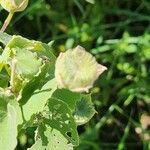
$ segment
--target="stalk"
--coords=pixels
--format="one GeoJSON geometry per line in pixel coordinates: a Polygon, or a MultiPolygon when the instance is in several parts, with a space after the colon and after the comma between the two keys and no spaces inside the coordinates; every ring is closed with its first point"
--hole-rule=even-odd
{"type": "Polygon", "coordinates": [[[15,92],[15,81],[16,67],[16,61],[17,63],[16,59],[14,59],[12,60],[11,69],[11,73],[10,82],[10,86],[13,92],[14,90],[15,92]]]}
{"type": "Polygon", "coordinates": [[[5,31],[11,20],[14,14],[13,12],[9,12],[9,13],[0,31],[3,32],[5,31]]]}

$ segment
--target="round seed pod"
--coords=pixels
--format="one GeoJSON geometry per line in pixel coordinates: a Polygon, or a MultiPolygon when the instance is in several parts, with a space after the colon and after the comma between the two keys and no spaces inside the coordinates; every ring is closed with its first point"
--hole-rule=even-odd
{"type": "Polygon", "coordinates": [[[106,67],[102,65],[97,63],[95,57],[94,57],[83,48],[80,46],[78,46],[74,48],[69,50],[64,53],[60,53],[56,61],[55,68],[55,77],[57,82],[58,88],[66,88],[74,92],[88,92],[90,88],[92,88],[95,81],[99,76],[101,74],[107,69],[106,67]]]}
{"type": "Polygon", "coordinates": [[[3,8],[9,12],[13,12],[11,13],[22,11],[26,8],[28,4],[28,0],[0,0],[0,3],[3,8]]]}

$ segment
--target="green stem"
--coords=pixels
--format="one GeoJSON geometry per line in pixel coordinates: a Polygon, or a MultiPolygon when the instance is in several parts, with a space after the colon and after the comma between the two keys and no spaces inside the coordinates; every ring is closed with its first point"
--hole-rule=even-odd
{"type": "Polygon", "coordinates": [[[3,32],[5,31],[11,20],[14,14],[13,12],[10,12],[3,25],[0,31],[3,32]]]}
{"type": "Polygon", "coordinates": [[[14,59],[12,60],[11,69],[11,73],[10,82],[10,86],[13,92],[14,90],[15,92],[15,81],[16,67],[16,59],[14,59]]]}

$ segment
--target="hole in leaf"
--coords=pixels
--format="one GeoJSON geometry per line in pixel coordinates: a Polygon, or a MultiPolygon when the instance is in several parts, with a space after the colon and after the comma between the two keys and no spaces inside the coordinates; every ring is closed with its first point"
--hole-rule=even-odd
{"type": "Polygon", "coordinates": [[[67,120],[66,119],[65,124],[69,124],[69,120],[67,120]]]}
{"type": "Polygon", "coordinates": [[[67,112],[66,116],[69,118],[70,118],[70,116],[67,112]]]}
{"type": "Polygon", "coordinates": [[[66,132],[66,135],[70,137],[71,139],[71,132],[66,132]]]}

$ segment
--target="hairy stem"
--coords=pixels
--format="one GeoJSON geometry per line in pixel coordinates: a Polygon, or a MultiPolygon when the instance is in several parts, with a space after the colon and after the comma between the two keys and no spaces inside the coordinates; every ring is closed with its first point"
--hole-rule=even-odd
{"type": "Polygon", "coordinates": [[[13,91],[14,91],[15,85],[15,81],[16,67],[16,61],[17,63],[16,59],[14,59],[12,60],[11,69],[11,75],[10,82],[10,86],[12,90],[13,91]]]}
{"type": "Polygon", "coordinates": [[[15,13],[10,12],[5,21],[0,31],[3,32],[5,31],[11,20],[14,14],[15,13]]]}

